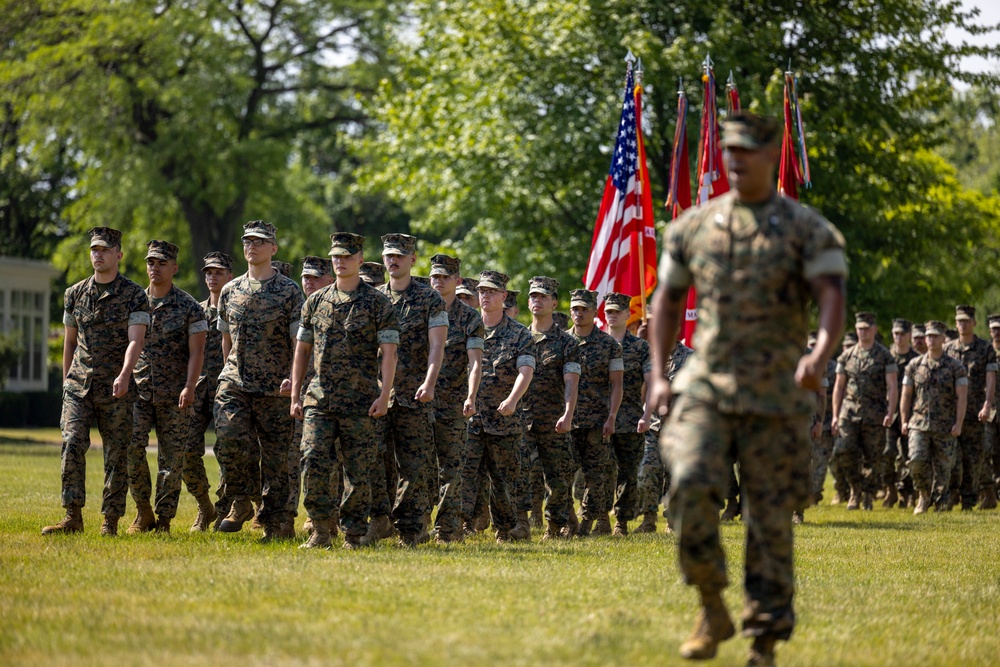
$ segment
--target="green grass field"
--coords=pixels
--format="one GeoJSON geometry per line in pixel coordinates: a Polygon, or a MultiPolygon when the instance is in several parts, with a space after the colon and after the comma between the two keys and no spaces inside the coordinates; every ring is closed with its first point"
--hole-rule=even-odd
{"type": "MultiPolygon", "coordinates": [[[[173,535],[100,538],[101,450],[88,457],[89,504],[84,511],[86,530],[82,536],[41,537],[40,527],[59,519],[59,447],[18,440],[11,432],[0,438],[0,665],[528,665],[673,665],[696,612],[696,593],[680,582],[673,538],[664,534],[541,543],[537,531],[531,544],[497,546],[484,535],[447,548],[429,544],[408,552],[388,544],[359,552],[298,550],[297,544],[259,545],[259,534],[188,534],[197,506],[185,491],[173,535]]],[[[797,528],[798,629],[791,643],[779,645],[778,662],[784,665],[990,665],[1000,661],[1000,516],[997,512],[916,516],[899,509],[863,513],[825,506],[807,511],[807,524],[797,528]]],[[[723,527],[733,582],[725,597],[734,616],[739,613],[743,528],[739,523],[723,527]]],[[[737,638],[723,644],[714,666],[744,663],[748,641],[737,638]]],[[[214,459],[208,459],[210,479],[217,474],[214,459]]]]}

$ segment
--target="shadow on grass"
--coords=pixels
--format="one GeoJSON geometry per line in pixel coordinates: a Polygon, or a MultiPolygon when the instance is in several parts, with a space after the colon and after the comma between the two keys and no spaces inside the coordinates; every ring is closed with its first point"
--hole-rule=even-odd
{"type": "Polygon", "coordinates": [[[38,456],[61,456],[61,448],[60,444],[45,440],[39,440],[17,439],[0,436],[0,447],[6,448],[9,453],[16,453],[17,455],[38,456]]]}
{"type": "Polygon", "coordinates": [[[825,522],[812,524],[812,525],[819,527],[847,528],[856,529],[895,530],[918,530],[926,528],[922,524],[909,522],[858,521],[823,521],[825,522]]]}

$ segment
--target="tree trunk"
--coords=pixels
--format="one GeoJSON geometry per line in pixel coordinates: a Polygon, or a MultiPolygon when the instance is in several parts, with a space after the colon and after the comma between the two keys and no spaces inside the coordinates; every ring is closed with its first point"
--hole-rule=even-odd
{"type": "MultiPolygon", "coordinates": [[[[178,198],[189,227],[192,245],[191,251],[196,269],[200,269],[203,257],[211,251],[220,251],[233,255],[236,262],[234,266],[234,274],[242,273],[241,264],[241,255],[234,254],[234,243],[245,207],[246,195],[239,195],[235,201],[220,215],[211,210],[205,203],[187,198],[178,198]]],[[[208,295],[207,288],[203,285],[201,289],[203,299],[208,295]]]]}

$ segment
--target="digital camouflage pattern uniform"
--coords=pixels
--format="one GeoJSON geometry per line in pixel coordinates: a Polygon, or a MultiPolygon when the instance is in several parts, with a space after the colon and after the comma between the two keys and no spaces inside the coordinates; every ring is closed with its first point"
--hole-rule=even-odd
{"type": "Polygon", "coordinates": [[[744,206],[730,192],[684,214],[669,226],[660,267],[661,288],[697,288],[699,325],[694,336],[694,352],[672,386],[679,396],[662,435],[664,457],[670,461],[672,477],[669,505],[678,537],[680,566],[686,582],[708,593],[720,591],[729,584],[718,528],[730,456],[740,465],[743,520],[747,527],[743,634],[787,639],[795,626],[792,513],[806,502],[810,489],[809,417],[815,410],[815,394],[795,387],[794,375],[808,331],[810,280],[827,275],[847,275],[843,236],[818,213],[778,194],[759,207],[744,206]]]}
{"type": "MultiPolygon", "coordinates": [[[[577,360],[581,368],[578,398],[571,434],[573,446],[584,475],[586,487],[581,505],[581,512],[584,520],[596,520],[610,511],[608,487],[613,483],[608,477],[608,468],[611,457],[610,443],[603,438],[602,430],[610,412],[611,385],[609,375],[611,371],[623,371],[622,346],[611,336],[595,326],[591,333],[585,337],[578,336],[574,328],[569,330],[577,345],[577,360]]],[[[584,290],[573,290],[574,294],[584,290]]]]}
{"type": "MultiPolygon", "coordinates": [[[[388,474],[376,477],[373,488],[372,516],[391,515],[397,529],[403,536],[415,536],[422,531],[424,514],[431,505],[430,489],[434,475],[433,405],[416,401],[415,395],[426,376],[429,351],[429,330],[436,327],[448,327],[449,321],[443,298],[427,284],[411,276],[410,285],[401,292],[396,292],[388,282],[378,288],[394,305],[398,320],[400,341],[397,351],[397,369],[389,410],[382,428],[383,436],[380,452],[395,463],[398,482],[394,488],[388,487],[388,474]]],[[[383,238],[386,253],[412,254],[415,250],[415,237],[401,234],[390,234],[383,238]]]]}
{"type": "MultiPolygon", "coordinates": [[[[980,485],[985,496],[994,497],[1000,480],[1000,418],[995,401],[988,421],[984,425],[984,457],[980,477],[980,485]]],[[[988,322],[991,332],[1000,325],[1000,315],[989,315],[988,322]]],[[[992,507],[981,507],[981,509],[992,509],[992,507]]],[[[997,353],[995,346],[993,351],[997,353]]]]}
{"type": "Polygon", "coordinates": [[[945,354],[935,361],[928,353],[911,360],[904,372],[904,385],[913,387],[913,404],[908,424],[909,436],[909,454],[908,465],[915,490],[929,494],[934,502],[941,504],[947,503],[949,494],[949,483],[957,454],[957,440],[950,432],[957,417],[957,387],[969,384],[966,369],[960,362],[945,354]]]}
{"type": "Polygon", "coordinates": [[[291,374],[292,340],[296,334],[304,298],[299,286],[281,273],[265,281],[250,280],[248,273],[241,275],[224,286],[220,295],[218,329],[232,337],[232,347],[220,376],[215,411],[217,442],[215,449],[223,481],[220,502],[224,505],[239,497],[252,498],[259,478],[262,502],[259,518],[264,525],[278,525],[289,520],[286,510],[289,495],[288,480],[288,452],[293,430],[289,398],[280,396],[280,384],[291,374]]]}
{"type": "MultiPolygon", "coordinates": [[[[545,507],[545,519],[554,526],[561,528],[569,524],[569,514],[573,509],[571,493],[572,479],[575,471],[569,434],[555,432],[556,423],[565,411],[565,375],[582,373],[577,358],[577,343],[573,337],[555,323],[547,331],[531,333],[534,343],[532,351],[536,364],[531,384],[524,398],[527,426],[525,434],[529,449],[537,454],[549,492],[549,497],[545,507]]],[[[529,293],[543,293],[555,296],[559,283],[552,278],[537,276],[531,279],[529,293]]]]}
{"type": "MultiPolygon", "coordinates": [[[[467,455],[462,475],[462,505],[464,522],[472,522],[477,498],[483,478],[488,475],[491,482],[490,500],[493,522],[498,537],[503,537],[515,527],[516,519],[513,492],[519,469],[519,445],[524,429],[524,412],[517,407],[511,416],[503,416],[497,409],[509,395],[522,367],[536,368],[533,354],[534,340],[526,327],[505,316],[496,327],[485,327],[482,378],[476,404],[476,414],[470,419],[467,455]]],[[[480,287],[490,285],[497,289],[504,289],[507,276],[491,271],[481,273],[480,287]]]]}
{"type": "MultiPolygon", "coordinates": [[[[836,372],[846,378],[844,396],[840,412],[839,435],[836,440],[833,453],[839,471],[853,490],[873,494],[882,486],[880,478],[880,465],[885,444],[886,432],[883,421],[888,409],[887,394],[887,376],[899,372],[895,360],[887,348],[876,341],[869,350],[862,349],[861,345],[853,346],[838,358],[836,372]]],[[[869,314],[859,313],[859,321],[869,314]]]]}
{"type": "MultiPolygon", "coordinates": [[[[991,373],[995,375],[998,367],[996,354],[991,343],[975,336],[967,346],[958,339],[944,344],[944,353],[962,363],[968,374],[968,399],[962,431],[958,438],[958,458],[952,471],[951,490],[954,501],[956,492],[960,494],[962,509],[971,509],[978,499],[981,468],[984,455],[984,425],[978,419],[978,414],[985,404],[987,376],[991,373]]],[[[960,306],[956,318],[974,316],[976,310],[968,306],[960,306]]]]}
{"type": "MultiPolygon", "coordinates": [[[[146,449],[149,443],[149,432],[155,427],[157,436],[157,471],[154,511],[159,518],[172,519],[176,514],[181,488],[186,446],[190,437],[191,408],[178,408],[179,397],[186,383],[189,357],[189,337],[206,332],[208,326],[203,309],[194,298],[174,285],[164,298],[158,299],[147,293],[151,314],[151,323],[147,330],[143,350],[133,372],[138,391],[138,399],[134,404],[132,437],[128,450],[128,470],[130,491],[137,505],[149,505],[152,489],[146,449]]],[[[176,245],[172,259],[176,259],[176,245]]]]}
{"type": "MultiPolygon", "coordinates": [[[[657,512],[661,501],[669,490],[670,483],[669,468],[669,461],[664,461],[661,457],[659,440],[661,427],[661,420],[654,414],[650,429],[644,436],[644,451],[638,474],[638,479],[640,502],[639,512],[645,514],[657,512]]],[[[694,351],[682,343],[678,341],[667,363],[665,374],[669,382],[673,383],[677,375],[694,351]]],[[[676,401],[676,395],[671,396],[671,411],[676,401]]]]}
{"type": "MultiPolygon", "coordinates": [[[[210,303],[209,298],[199,304],[206,316],[207,331],[203,367],[196,386],[195,401],[191,411],[190,425],[184,457],[183,474],[183,481],[189,493],[197,498],[207,495],[210,489],[204,462],[206,448],[205,435],[213,417],[215,398],[218,385],[218,378],[225,363],[222,354],[222,335],[218,328],[218,308],[210,303]]],[[[204,258],[205,268],[219,268],[231,271],[232,257],[220,252],[211,252],[204,258]]],[[[225,516],[229,510],[229,506],[217,507],[220,516],[225,516]]]]}
{"type": "MultiPolygon", "coordinates": [[[[104,481],[101,513],[109,517],[124,517],[127,491],[127,449],[132,429],[132,409],[135,398],[134,380],[125,396],[115,399],[113,395],[113,382],[121,371],[128,343],[128,328],[132,325],[148,326],[150,321],[148,300],[141,287],[119,273],[109,284],[98,284],[92,276],[69,287],[65,293],[64,326],[77,329],[77,346],[63,386],[63,401],[60,422],[62,434],[61,473],[61,501],[64,508],[83,508],[86,500],[86,453],[90,446],[90,427],[95,421],[103,442],[104,481]]],[[[121,233],[107,228],[91,229],[92,243],[120,247],[121,233]]]]}
{"type": "MultiPolygon", "coordinates": [[[[887,439],[884,455],[882,476],[886,485],[895,485],[902,498],[912,495],[913,487],[909,472],[905,464],[909,457],[908,442],[908,436],[904,436],[901,431],[901,425],[900,414],[897,412],[892,424],[887,431],[887,439]]],[[[890,351],[899,370],[897,377],[899,393],[901,397],[905,369],[911,361],[921,355],[912,347],[905,353],[899,353],[893,345],[890,351]]],[[[912,327],[907,320],[896,319],[893,325],[893,330],[910,331],[912,327]]]]}
{"type": "Polygon", "coordinates": [[[304,400],[304,423],[302,440],[304,488],[304,505],[313,522],[331,520],[340,504],[340,521],[346,536],[359,538],[366,533],[371,503],[372,477],[381,476],[381,467],[377,466],[378,442],[374,420],[367,413],[379,394],[379,345],[399,343],[397,314],[386,296],[362,280],[354,291],[345,294],[334,284],[322,288],[309,297],[303,307],[298,340],[312,344],[312,375],[304,400]],[[343,500],[336,493],[330,479],[335,467],[342,464],[345,478],[343,500]]]}
{"type": "MultiPolygon", "coordinates": [[[[610,457],[605,477],[609,482],[604,488],[605,492],[604,507],[613,507],[616,521],[625,524],[637,516],[639,500],[638,485],[638,471],[643,455],[645,436],[637,431],[638,423],[644,414],[645,396],[645,376],[651,372],[650,344],[627,331],[620,343],[622,349],[624,369],[623,380],[623,396],[616,420],[615,432],[610,439],[610,457]],[[616,478],[617,490],[610,482],[616,478]]],[[[611,293],[605,296],[605,310],[612,308],[612,301],[616,300],[620,310],[628,312],[630,297],[611,293]]]]}
{"type": "MultiPolygon", "coordinates": [[[[437,463],[436,485],[432,485],[430,502],[437,505],[436,525],[441,536],[459,536],[462,525],[462,474],[467,446],[468,420],[463,414],[463,406],[468,394],[469,365],[468,350],[483,350],[485,331],[480,313],[456,298],[448,309],[448,331],[444,359],[435,390],[435,404],[433,429],[437,463]]],[[[460,263],[458,259],[436,254],[432,259],[431,275],[458,275],[460,263]]]]}
{"type": "MultiPolygon", "coordinates": [[[[830,460],[834,445],[834,439],[832,435],[832,407],[833,389],[836,373],[836,361],[830,360],[827,364],[824,380],[826,389],[825,410],[820,437],[813,442],[811,465],[812,475],[812,482],[811,491],[817,502],[822,495],[828,468],[833,464],[830,460]]],[[[845,496],[849,492],[845,479],[842,490],[845,496]]]]}

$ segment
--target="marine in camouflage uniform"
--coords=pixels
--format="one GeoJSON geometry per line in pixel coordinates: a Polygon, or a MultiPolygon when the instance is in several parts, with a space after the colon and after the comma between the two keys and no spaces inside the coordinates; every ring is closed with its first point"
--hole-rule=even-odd
{"type": "Polygon", "coordinates": [[[527,328],[504,315],[503,306],[508,276],[495,271],[482,271],[478,285],[485,331],[482,377],[476,403],[476,411],[469,424],[468,450],[462,474],[462,495],[463,521],[471,522],[483,475],[488,475],[491,481],[490,504],[497,542],[530,539],[530,528],[517,522],[514,501],[515,484],[519,470],[519,447],[524,427],[523,411],[517,405],[530,386],[535,366],[533,351],[534,341],[527,328]]]}
{"type": "Polygon", "coordinates": [[[228,352],[218,387],[215,414],[217,441],[215,449],[224,482],[220,502],[232,501],[230,512],[217,528],[224,532],[237,532],[253,514],[251,498],[255,490],[255,480],[260,479],[262,503],[259,518],[264,527],[264,541],[294,537],[294,531],[286,507],[289,495],[288,480],[288,453],[293,429],[288,393],[292,356],[292,339],[296,335],[303,302],[302,292],[295,282],[271,268],[270,259],[277,250],[275,226],[259,220],[244,224],[243,247],[249,270],[223,287],[220,297],[218,329],[223,333],[223,350],[228,352]]]}
{"type": "Polygon", "coordinates": [[[972,510],[978,500],[981,469],[984,456],[984,423],[988,421],[992,412],[997,371],[997,356],[991,344],[974,335],[975,317],[975,308],[968,305],[957,305],[955,319],[959,334],[957,339],[945,344],[944,349],[945,354],[960,361],[968,372],[968,395],[965,420],[961,432],[958,436],[958,459],[952,473],[950,502],[954,503],[960,496],[962,510],[972,510]]]}
{"type": "Polygon", "coordinates": [[[581,506],[581,517],[577,535],[582,537],[589,536],[594,520],[600,521],[600,533],[610,533],[608,494],[605,487],[613,482],[608,479],[608,464],[611,454],[608,440],[614,432],[623,393],[623,362],[621,345],[608,334],[596,327],[594,320],[597,308],[597,292],[583,289],[571,290],[571,309],[574,325],[570,332],[578,345],[577,360],[581,367],[577,407],[573,418],[572,443],[585,478],[585,491],[581,506]]]}
{"type": "MultiPolygon", "coordinates": [[[[660,440],[661,419],[653,413],[650,430],[645,433],[643,458],[640,464],[638,479],[640,498],[640,511],[644,516],[642,524],[635,529],[636,533],[653,533],[656,528],[656,518],[661,500],[667,495],[670,486],[669,465],[661,456],[659,438],[660,440]]],[[[667,362],[664,374],[668,382],[673,383],[677,375],[694,351],[682,343],[677,341],[667,362]]],[[[668,532],[672,531],[668,523],[668,532]]]]}
{"type": "Polygon", "coordinates": [[[399,339],[397,315],[388,298],[360,278],[364,236],[341,232],[331,235],[331,254],[337,283],[323,287],[308,297],[302,309],[292,382],[292,415],[304,421],[302,442],[305,506],[314,528],[306,547],[329,547],[332,521],[339,511],[347,549],[363,545],[371,504],[371,479],[382,472],[376,464],[378,448],[375,420],[386,415],[396,366],[395,352],[399,339]],[[343,465],[346,482],[342,501],[331,482],[334,468],[343,465]],[[308,365],[313,371],[308,387],[302,387],[308,365]]]}
{"type": "Polygon", "coordinates": [[[361,279],[373,287],[377,287],[385,284],[385,266],[377,262],[365,262],[361,265],[360,274],[361,279]]]}
{"type": "Polygon", "coordinates": [[[437,465],[436,485],[431,488],[431,502],[437,501],[436,541],[444,543],[462,540],[462,495],[461,488],[468,433],[468,420],[475,413],[476,400],[482,375],[482,358],[485,334],[482,319],[478,311],[456,299],[461,260],[438,253],[431,258],[431,285],[444,299],[448,315],[448,332],[443,365],[437,381],[433,430],[437,465]]]}
{"type": "MultiPolygon", "coordinates": [[[[293,426],[293,435],[289,455],[288,468],[290,492],[286,510],[292,517],[297,517],[300,499],[302,474],[302,453],[301,446],[304,420],[296,419],[293,426]]],[[[301,276],[303,293],[307,298],[320,289],[331,284],[334,280],[331,260],[327,257],[307,256],[302,259],[303,266],[301,276]]],[[[332,464],[331,491],[335,497],[339,497],[342,476],[339,461],[332,464]]],[[[315,373],[314,365],[310,362],[306,365],[305,375],[302,381],[300,400],[305,400],[305,392],[312,380],[315,373]]],[[[334,518],[331,529],[336,534],[338,521],[334,518]]],[[[310,528],[307,523],[305,527],[308,533],[310,528]]]]}
{"type": "Polygon", "coordinates": [[[918,355],[924,354],[928,351],[925,335],[925,328],[923,324],[914,324],[912,328],[912,344],[918,355]]]}
{"type": "Polygon", "coordinates": [[[207,323],[203,309],[193,297],[173,285],[173,276],[177,270],[177,246],[166,241],[152,240],[147,245],[146,263],[150,284],[146,292],[151,310],[151,319],[142,353],[133,373],[138,391],[138,398],[134,403],[132,437],[128,450],[128,471],[130,491],[137,507],[137,516],[127,532],[134,534],[155,528],[161,532],[169,532],[171,521],[176,514],[181,489],[185,450],[190,432],[191,409],[196,399],[196,386],[203,365],[207,323]],[[151,483],[146,450],[153,427],[157,434],[157,468],[155,506],[150,508],[151,483]]]}
{"type": "Polygon", "coordinates": [[[944,353],[942,346],[945,329],[944,322],[930,321],[925,324],[929,352],[910,361],[905,370],[901,409],[902,429],[909,439],[909,465],[915,489],[919,495],[913,514],[923,514],[933,501],[939,509],[944,509],[948,501],[951,470],[955,463],[957,454],[956,435],[962,431],[966,413],[968,382],[967,371],[962,363],[944,353]]]}
{"type": "Polygon", "coordinates": [[[543,483],[549,488],[549,497],[545,507],[545,517],[548,525],[543,540],[569,536],[570,514],[574,511],[571,493],[572,480],[575,469],[569,437],[577,402],[578,386],[581,370],[577,357],[577,344],[571,335],[554,323],[551,312],[558,303],[558,280],[544,276],[535,276],[529,281],[528,304],[533,317],[531,331],[534,344],[532,352],[536,365],[531,384],[525,397],[527,427],[524,436],[530,451],[535,452],[543,473],[543,483]]]}
{"type": "Polygon", "coordinates": [[[622,293],[611,292],[604,296],[605,313],[609,326],[609,332],[621,345],[624,365],[622,401],[617,415],[615,431],[610,438],[610,454],[606,479],[617,479],[617,490],[610,483],[606,484],[604,506],[613,507],[616,520],[613,533],[619,536],[627,535],[627,522],[637,517],[639,500],[638,485],[638,470],[643,454],[645,433],[650,427],[652,405],[647,403],[645,394],[651,369],[651,363],[648,343],[629,332],[626,327],[630,311],[631,297],[622,293]]]}
{"type": "MultiPolygon", "coordinates": [[[[981,495],[980,510],[986,510],[997,509],[997,486],[1000,482],[1000,417],[995,402],[988,421],[984,425],[984,458],[980,477],[981,495]]],[[[1000,314],[989,315],[988,322],[994,353],[1000,353],[1000,314]]]]}
{"type": "Polygon", "coordinates": [[[872,509],[872,498],[880,485],[880,463],[885,443],[886,429],[892,422],[898,400],[897,367],[892,355],[886,347],[875,341],[877,330],[874,313],[858,312],[855,327],[860,342],[840,355],[837,364],[833,403],[833,433],[836,438],[833,455],[840,471],[847,479],[851,495],[847,509],[872,509]]]}
{"type": "Polygon", "coordinates": [[[62,433],[61,474],[61,502],[67,513],[61,522],[42,528],[42,535],[83,531],[82,509],[86,499],[86,453],[90,446],[90,426],[95,420],[103,441],[104,477],[101,534],[116,536],[118,521],[125,512],[127,487],[126,456],[131,427],[134,393],[132,372],[141,352],[145,330],[150,321],[148,302],[142,288],[119,273],[118,268],[121,257],[121,232],[107,227],[96,227],[90,230],[90,258],[95,275],[69,287],[65,293],[63,371],[63,400],[60,422],[62,433]]]}
{"type": "Polygon", "coordinates": [[[373,530],[380,529],[390,514],[403,546],[413,547],[426,536],[431,488],[434,477],[433,403],[438,375],[442,366],[448,330],[448,315],[442,297],[427,284],[411,276],[416,250],[416,237],[404,234],[383,235],[383,259],[390,276],[390,282],[378,288],[394,304],[399,324],[400,339],[397,352],[397,371],[380,450],[395,464],[398,481],[394,486],[388,486],[388,475],[378,476],[373,488],[373,530]]]}
{"type": "Polygon", "coordinates": [[[456,297],[463,303],[478,312],[479,304],[478,295],[476,291],[478,284],[476,279],[466,277],[462,277],[460,282],[456,288],[456,297]]]}
{"type": "MultiPolygon", "coordinates": [[[[825,371],[823,385],[826,389],[822,425],[819,437],[813,440],[811,464],[812,476],[812,482],[811,491],[813,495],[813,503],[819,503],[821,499],[828,469],[832,464],[831,460],[834,444],[834,439],[832,433],[832,412],[833,388],[836,376],[836,361],[829,360],[825,371]]],[[[848,496],[848,489],[845,479],[843,483],[844,497],[848,496]]],[[[816,341],[812,340],[810,348],[814,347],[816,341]]],[[[840,483],[835,481],[835,486],[840,483]]]]}
{"type": "Polygon", "coordinates": [[[719,533],[718,507],[725,490],[728,455],[734,455],[740,466],[744,521],[747,526],[744,589],[743,633],[754,637],[749,664],[772,664],[775,641],[789,638],[795,625],[792,513],[808,499],[810,489],[808,425],[827,362],[842,328],[846,263],[843,236],[818,213],[774,192],[774,171],[780,152],[778,122],[742,112],[727,120],[722,141],[733,190],[686,213],[668,227],[660,269],[660,286],[653,300],[651,398],[660,413],[666,410],[671,388],[664,377],[665,362],[673,346],[690,286],[697,290],[699,324],[693,341],[695,350],[672,387],[680,396],[661,435],[671,466],[670,510],[678,536],[680,567],[686,582],[700,588],[702,610],[691,636],[681,647],[682,657],[707,660],[735,630],[719,592],[729,584],[719,533]],[[800,358],[801,342],[807,338],[810,294],[815,294],[820,305],[818,342],[812,353],[800,358]]]}
{"type": "MultiPolygon", "coordinates": [[[[900,416],[898,412],[893,422],[887,430],[887,439],[883,462],[883,478],[887,488],[887,497],[883,503],[884,507],[892,507],[898,498],[901,507],[909,507],[914,492],[912,482],[906,464],[909,454],[907,437],[902,435],[900,416]]],[[[899,390],[901,395],[905,369],[911,361],[921,355],[911,346],[912,325],[907,319],[898,318],[893,321],[892,331],[894,343],[890,350],[898,369],[899,390]]]]}
{"type": "MultiPolygon", "coordinates": [[[[228,514],[230,506],[216,508],[212,503],[209,496],[210,487],[204,463],[206,448],[205,435],[212,420],[219,375],[223,369],[222,335],[218,328],[218,303],[222,287],[232,279],[233,258],[225,253],[214,251],[205,255],[202,271],[211,296],[199,304],[205,313],[208,327],[202,370],[196,386],[194,404],[192,408],[189,432],[185,449],[182,478],[187,489],[198,501],[199,511],[191,528],[192,532],[206,531],[211,522],[228,514]]],[[[223,485],[220,480],[220,490],[223,485]]]]}

